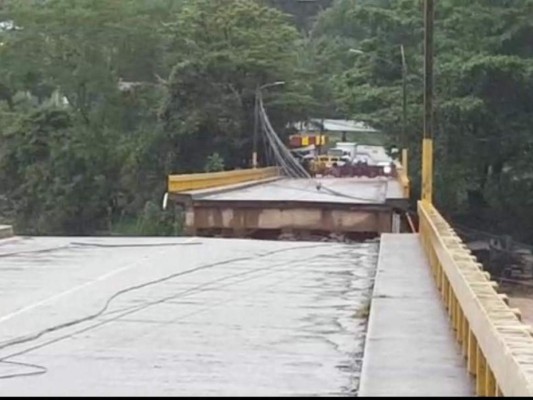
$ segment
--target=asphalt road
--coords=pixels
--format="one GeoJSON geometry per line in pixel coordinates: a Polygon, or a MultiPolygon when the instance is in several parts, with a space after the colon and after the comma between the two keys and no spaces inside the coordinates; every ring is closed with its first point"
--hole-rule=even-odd
{"type": "Polygon", "coordinates": [[[377,258],[378,245],[374,243],[350,245],[330,243],[278,242],[192,238],[34,238],[0,241],[0,379],[0,395],[78,396],[261,395],[350,395],[357,389],[365,324],[365,314],[377,258]]]}

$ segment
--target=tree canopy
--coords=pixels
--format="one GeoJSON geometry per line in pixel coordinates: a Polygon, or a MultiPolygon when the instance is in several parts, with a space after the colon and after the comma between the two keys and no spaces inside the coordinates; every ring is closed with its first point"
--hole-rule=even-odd
{"type": "MultiPolygon", "coordinates": [[[[458,218],[485,228],[491,227],[514,233],[523,239],[532,240],[531,187],[533,183],[529,163],[532,156],[533,124],[533,64],[532,41],[527,38],[533,37],[533,2],[529,0],[495,1],[477,0],[466,2],[458,0],[440,0],[437,4],[435,44],[436,193],[437,201],[443,210],[458,218]]],[[[329,53],[338,62],[330,64],[336,104],[342,112],[391,133],[390,140],[398,144],[402,128],[402,68],[401,45],[405,50],[407,68],[408,132],[405,144],[411,151],[415,186],[419,181],[420,149],[422,126],[423,78],[423,26],[421,2],[416,0],[374,1],[339,0],[319,17],[314,33],[317,41],[324,41],[323,53],[329,53]]]]}
{"type": "MultiPolygon", "coordinates": [[[[83,234],[124,231],[172,234],[180,227],[175,217],[160,213],[159,206],[167,174],[248,166],[251,156],[255,92],[260,87],[277,81],[285,84],[266,88],[263,95],[273,124],[280,133],[288,122],[309,118],[357,118],[389,134],[390,143],[403,144],[410,149],[412,177],[416,187],[419,177],[423,90],[423,16],[421,0],[322,0],[314,2],[263,0],[5,0],[0,3],[0,217],[15,223],[22,233],[83,234]],[[407,136],[402,139],[402,47],[405,51],[407,95],[407,136]]],[[[436,18],[436,194],[439,207],[455,219],[516,234],[519,238],[533,240],[533,177],[529,161],[533,150],[533,0],[438,0],[436,18]]]]}
{"type": "Polygon", "coordinates": [[[288,118],[296,118],[304,112],[310,99],[296,62],[299,34],[287,15],[258,1],[126,0],[122,1],[94,0],[6,0],[0,8],[0,20],[9,21],[0,32],[0,92],[0,123],[2,127],[0,145],[0,193],[4,193],[2,209],[24,233],[88,233],[107,230],[114,224],[143,212],[147,203],[159,203],[165,189],[166,174],[225,167],[232,168],[243,166],[251,153],[253,106],[256,87],[274,81],[286,81],[282,90],[271,89],[265,94],[277,126],[284,127],[288,118]]]}

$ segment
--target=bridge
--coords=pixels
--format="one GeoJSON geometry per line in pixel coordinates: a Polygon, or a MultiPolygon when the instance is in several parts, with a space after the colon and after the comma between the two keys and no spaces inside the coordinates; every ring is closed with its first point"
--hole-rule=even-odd
{"type": "Polygon", "coordinates": [[[243,170],[196,175],[170,176],[168,186],[171,200],[183,209],[186,215],[185,226],[188,234],[258,237],[297,231],[369,235],[385,232],[399,231],[401,223],[407,223],[402,217],[408,209],[408,195],[409,185],[405,170],[400,165],[394,177],[367,178],[287,179],[280,175],[279,169],[274,167],[261,169],[243,170]]]}
{"type": "MultiPolygon", "coordinates": [[[[408,178],[406,148],[393,173],[378,177],[326,178],[293,177],[286,173],[290,157],[275,167],[169,176],[165,205],[183,210],[186,236],[174,238],[103,238],[17,237],[11,227],[0,226],[0,293],[0,395],[101,395],[108,396],[229,395],[492,396],[533,396],[533,340],[531,327],[522,321],[520,310],[510,307],[509,300],[433,204],[432,75],[432,0],[426,4],[425,112],[422,151],[422,192],[417,204],[418,224],[409,219],[410,183],[408,178]]],[[[261,118],[270,141],[277,142],[262,109],[261,118]]]]}
{"type": "MultiPolygon", "coordinates": [[[[0,253],[2,280],[0,367],[0,392],[4,395],[136,395],[140,394],[291,395],[436,396],[528,396],[533,394],[533,341],[531,328],[522,322],[520,311],[511,307],[506,297],[431,202],[431,185],[424,181],[422,198],[418,203],[418,227],[406,214],[410,192],[406,168],[398,162],[393,175],[376,177],[289,179],[277,167],[169,176],[167,206],[182,207],[189,238],[14,238],[11,227],[1,227],[0,253]],[[293,234],[290,240],[252,240],[277,239],[293,234]],[[327,233],[340,235],[331,241],[327,233]]],[[[431,179],[431,154],[424,153],[423,179],[431,179]]],[[[431,143],[426,143],[423,150],[431,152],[431,143]]]]}
{"type": "MultiPolygon", "coordinates": [[[[187,215],[187,226],[195,233],[197,228],[233,229],[239,234],[250,235],[256,229],[300,229],[317,230],[321,226],[328,231],[373,232],[382,236],[362,368],[360,395],[439,395],[527,396],[532,394],[533,371],[531,367],[533,344],[530,327],[521,322],[520,310],[510,308],[507,295],[498,293],[498,287],[431,202],[430,171],[423,170],[425,198],[418,202],[419,231],[405,233],[411,225],[399,223],[409,195],[409,182],[400,165],[398,176],[384,180],[354,179],[322,180],[322,184],[338,188],[334,193],[344,192],[344,196],[336,196],[313,187],[314,183],[280,177],[277,170],[272,168],[198,175],[169,176],[169,189],[177,203],[184,205],[187,215]],[[325,218],[316,210],[337,213],[337,217],[325,218]]],[[[424,144],[424,168],[430,168],[432,144],[428,140],[424,144]]]]}
{"type": "Polygon", "coordinates": [[[66,394],[122,395],[147,394],[279,395],[340,394],[412,396],[530,396],[533,392],[533,340],[530,327],[521,321],[520,311],[509,306],[507,296],[498,292],[498,287],[432,203],[427,191],[418,203],[418,228],[406,216],[410,185],[403,166],[398,162],[396,174],[381,177],[294,179],[285,177],[276,167],[168,177],[168,204],[183,208],[190,238],[14,238],[10,227],[1,227],[0,252],[3,300],[1,306],[0,391],[3,395],[66,394]],[[342,240],[271,241],[271,234],[330,233],[341,235],[342,240]]]}

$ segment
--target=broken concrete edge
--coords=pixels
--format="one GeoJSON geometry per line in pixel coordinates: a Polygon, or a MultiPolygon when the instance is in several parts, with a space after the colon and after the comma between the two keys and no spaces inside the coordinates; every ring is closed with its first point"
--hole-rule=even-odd
{"type": "Polygon", "coordinates": [[[188,196],[194,199],[199,199],[205,196],[223,193],[241,189],[263,184],[269,183],[283,178],[282,176],[275,176],[277,177],[266,178],[266,179],[250,181],[236,184],[230,185],[199,190],[176,193],[177,195],[188,196]]]}
{"type": "Polygon", "coordinates": [[[12,226],[8,225],[0,225],[0,240],[3,239],[10,238],[14,236],[14,232],[12,226]]]}

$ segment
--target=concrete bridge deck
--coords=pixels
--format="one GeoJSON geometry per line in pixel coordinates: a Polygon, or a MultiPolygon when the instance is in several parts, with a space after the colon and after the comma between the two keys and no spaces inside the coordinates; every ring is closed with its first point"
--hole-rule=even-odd
{"type": "Polygon", "coordinates": [[[376,234],[393,231],[393,226],[398,226],[400,221],[393,222],[395,211],[408,208],[408,200],[404,194],[402,184],[395,178],[361,178],[286,179],[268,179],[262,182],[249,182],[216,188],[180,192],[171,194],[173,200],[185,208],[187,232],[191,235],[208,236],[212,233],[238,237],[251,236],[258,232],[313,231],[322,231],[355,234],[376,234]],[[322,185],[317,190],[317,184],[322,185]]]}
{"type": "Polygon", "coordinates": [[[351,245],[328,243],[282,242],[196,238],[14,238],[0,243],[0,378],[0,391],[1,396],[139,396],[342,395],[353,395],[357,388],[366,322],[364,311],[368,304],[378,251],[378,243],[351,245]],[[89,316],[95,317],[35,338],[37,332],[89,316]],[[5,344],[15,338],[33,338],[29,341],[5,348],[5,344]]]}
{"type": "Polygon", "coordinates": [[[459,346],[456,341],[445,309],[441,300],[420,242],[419,236],[414,234],[383,234],[382,238],[365,347],[359,395],[364,396],[424,397],[429,396],[474,396],[474,383],[467,372],[466,365],[459,346]]]}
{"type": "Polygon", "coordinates": [[[278,201],[297,202],[354,204],[383,204],[389,200],[400,199],[404,198],[401,185],[396,179],[388,178],[337,178],[303,179],[293,179],[283,178],[270,182],[253,185],[249,185],[219,192],[211,193],[193,192],[193,198],[206,201],[235,201],[274,202],[278,201]],[[324,187],[320,190],[315,189],[317,181],[324,187]]]}

